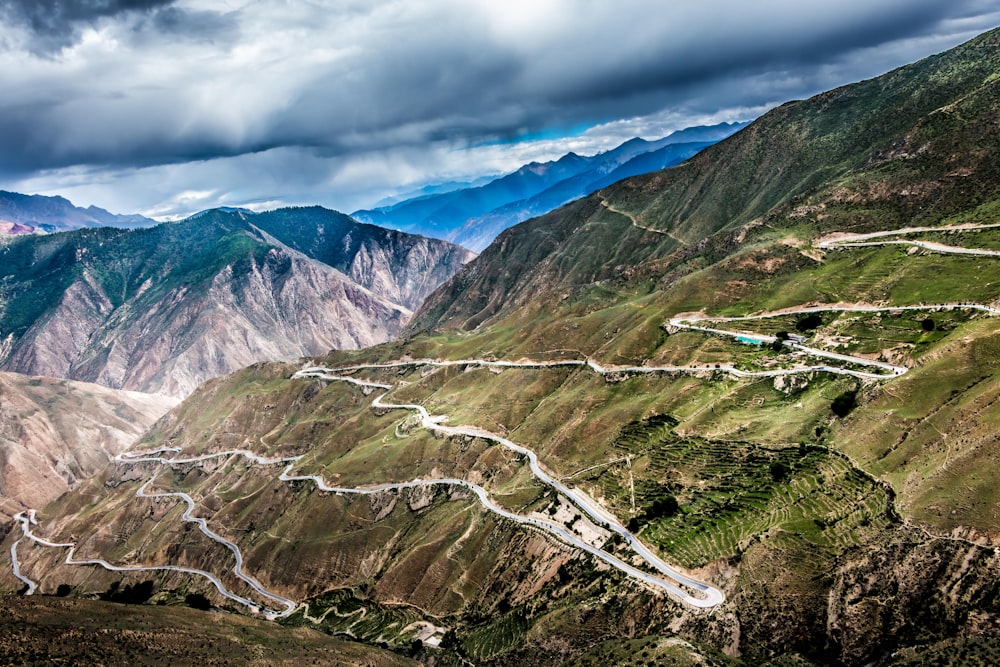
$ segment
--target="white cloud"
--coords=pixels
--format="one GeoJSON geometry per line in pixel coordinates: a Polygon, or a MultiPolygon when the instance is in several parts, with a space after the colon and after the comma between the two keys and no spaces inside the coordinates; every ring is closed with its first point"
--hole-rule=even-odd
{"type": "Polygon", "coordinates": [[[0,99],[0,187],[61,195],[118,211],[187,212],[178,192],[212,192],[204,204],[321,203],[347,210],[367,205],[384,195],[437,180],[462,179],[511,169],[526,161],[552,159],[571,149],[588,155],[635,136],[655,137],[689,125],[750,118],[772,105],[865,77],[951,46],[1000,21],[1000,0],[887,0],[883,1],[707,0],[697,3],[666,3],[650,0],[520,0],[322,1],[150,0],[147,9],[107,11],[32,28],[29,20],[0,22],[0,65],[4,94],[0,99]],[[46,30],[51,51],[33,52],[32,30],[46,30]]]}

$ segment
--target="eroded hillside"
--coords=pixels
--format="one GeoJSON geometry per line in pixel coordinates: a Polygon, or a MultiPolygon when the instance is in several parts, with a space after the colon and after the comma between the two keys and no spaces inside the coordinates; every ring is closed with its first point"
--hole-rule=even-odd
{"type": "Polygon", "coordinates": [[[0,514],[8,518],[27,508],[43,506],[105,466],[111,458],[130,447],[154,422],[178,402],[166,397],[111,390],[98,385],[0,372],[0,503],[0,514]]]}
{"type": "Polygon", "coordinates": [[[289,359],[375,344],[395,337],[410,316],[410,308],[472,257],[471,253],[450,244],[364,225],[324,208],[280,210],[251,217],[240,212],[211,211],[179,223],[167,223],[145,231],[102,229],[16,239],[0,248],[0,367],[17,372],[92,381],[111,387],[184,397],[201,382],[262,360],[289,359]]]}

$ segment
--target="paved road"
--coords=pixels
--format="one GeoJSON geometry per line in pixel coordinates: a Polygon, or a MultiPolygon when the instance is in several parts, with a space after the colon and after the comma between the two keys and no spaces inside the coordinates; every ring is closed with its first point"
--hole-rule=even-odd
{"type": "MultiPolygon", "coordinates": [[[[235,575],[264,597],[284,606],[285,610],[277,610],[263,609],[265,616],[272,618],[280,618],[291,614],[297,607],[297,603],[289,599],[266,590],[254,577],[243,571],[244,561],[241,551],[236,544],[227,540],[210,529],[205,519],[193,516],[195,508],[195,502],[189,495],[183,492],[170,492],[150,493],[145,490],[154,482],[152,478],[141,486],[137,492],[137,497],[146,498],[180,498],[188,505],[182,517],[187,522],[196,523],[203,534],[229,549],[237,560],[232,570],[235,575]]],[[[246,604],[245,599],[236,596],[228,595],[226,596],[246,604]]]]}
{"type": "MultiPolygon", "coordinates": [[[[667,325],[677,328],[737,338],[751,339],[764,343],[770,343],[778,339],[775,336],[699,326],[695,322],[737,322],[773,318],[808,313],[833,312],[860,312],[864,313],[904,311],[936,311],[960,309],[978,310],[993,315],[1000,315],[1000,309],[991,306],[979,304],[956,303],[952,303],[909,306],[881,306],[847,305],[809,306],[753,315],[732,317],[694,316],[675,317],[668,320],[667,325]]],[[[829,352],[786,340],[783,345],[803,352],[812,356],[882,369],[887,373],[875,373],[823,366],[807,368],[873,379],[886,379],[906,374],[908,368],[865,358],[829,352]]]]}
{"type": "MultiPolygon", "coordinates": [[[[170,565],[150,566],[116,566],[102,559],[75,559],[76,543],[58,543],[47,540],[33,533],[30,526],[38,524],[35,509],[19,513],[13,518],[20,523],[24,537],[44,546],[55,548],[69,548],[64,562],[68,565],[96,565],[115,572],[172,571],[196,575],[208,579],[217,589],[221,595],[264,615],[271,619],[280,618],[291,614],[297,607],[297,603],[267,591],[252,577],[242,572],[243,558],[237,546],[209,530],[204,520],[191,516],[195,502],[185,493],[146,493],[146,489],[153,480],[148,480],[137,492],[138,497],[152,498],[173,496],[182,498],[188,503],[188,508],[184,515],[186,521],[198,523],[203,533],[212,539],[226,546],[233,552],[237,559],[237,564],[234,568],[234,573],[263,596],[277,602],[286,608],[282,610],[266,609],[249,599],[230,592],[218,577],[212,573],[194,568],[170,565]]],[[[11,552],[14,575],[29,585],[28,595],[36,591],[36,584],[22,574],[14,545],[11,552]]]]}
{"type": "Polygon", "coordinates": [[[856,234],[846,233],[839,233],[814,241],[813,246],[817,248],[826,249],[845,247],[858,247],[899,243],[910,244],[941,252],[984,255],[1000,255],[997,251],[969,249],[930,242],[915,242],[903,240],[895,240],[876,242],[868,242],[872,239],[876,239],[920,233],[950,231],[960,232],[987,229],[1000,228],[1000,222],[989,224],[961,224],[957,225],[910,227],[893,230],[856,234]]]}
{"type": "Polygon", "coordinates": [[[849,248],[894,245],[907,245],[947,254],[956,254],[986,256],[1000,256],[1000,251],[984,249],[977,249],[954,246],[928,241],[897,239],[890,240],[863,242],[843,242],[821,247],[828,248],[849,248]]]}
{"type": "MultiPolygon", "coordinates": [[[[666,591],[691,606],[709,608],[724,603],[725,597],[721,591],[705,583],[690,578],[665,563],[622,526],[616,518],[578,490],[569,488],[542,468],[534,451],[501,436],[477,427],[467,426],[447,426],[440,423],[441,417],[432,417],[422,405],[386,403],[384,393],[372,400],[373,407],[384,409],[404,409],[418,412],[423,427],[449,435],[463,435],[491,440],[526,457],[532,472],[539,480],[560,492],[598,524],[618,534],[652,567],[666,576],[668,580],[637,569],[606,552],[582,541],[560,525],[540,518],[522,516],[503,509],[491,501],[486,490],[463,480],[416,481],[378,486],[362,490],[328,486],[317,476],[290,476],[287,468],[280,479],[312,480],[324,490],[348,493],[372,493],[392,489],[439,483],[460,485],[473,490],[485,507],[514,521],[534,526],[554,534],[574,546],[590,553],[630,575],[666,591]],[[688,586],[700,595],[694,595],[676,585],[688,586]]],[[[366,382],[333,374],[333,369],[313,367],[297,372],[294,377],[301,378],[317,377],[325,380],[346,381],[375,388],[392,389],[389,385],[366,382]]],[[[560,361],[522,364],[511,362],[484,362],[485,364],[508,367],[523,367],[582,366],[588,363],[579,361],[567,362],[560,361]]],[[[397,367],[409,365],[425,365],[422,361],[349,367],[353,370],[397,367]]],[[[469,362],[429,362],[433,365],[457,365],[469,362]]]]}
{"type": "MultiPolygon", "coordinates": [[[[33,595],[37,588],[37,583],[22,574],[19,564],[17,553],[17,548],[21,540],[20,539],[15,541],[10,550],[13,573],[16,578],[26,584],[27,588],[24,595],[33,595]]],[[[20,514],[15,516],[16,522],[20,514]]]]}
{"type": "MultiPolygon", "coordinates": [[[[431,359],[415,360],[378,364],[345,366],[330,368],[316,366],[304,368],[295,374],[293,378],[316,377],[326,379],[338,379],[333,374],[365,370],[387,369],[424,366],[437,367],[464,366],[468,365],[489,368],[521,368],[588,367],[600,375],[610,375],[624,373],[646,374],[663,373],[704,373],[721,372],[741,378],[761,378],[782,376],[821,371],[865,378],[882,379],[895,376],[820,365],[803,366],[793,368],[756,371],[743,370],[727,364],[640,366],[605,366],[594,360],[559,360],[530,362],[490,361],[478,359],[447,360],[431,359]]],[[[720,334],[749,337],[772,338],[741,334],[720,330],[720,334]]],[[[817,350],[817,355],[837,359],[838,355],[817,350]]],[[[877,366],[880,362],[858,359],[856,363],[864,361],[866,365],[877,366]]],[[[391,385],[372,383],[372,387],[391,389],[391,385]]],[[[804,352],[813,349],[802,346],[804,352]]],[[[680,318],[680,322],[694,318],[680,318]]],[[[353,378],[344,378],[358,384],[353,378]]],[[[696,328],[691,325],[682,328],[696,328]]]]}

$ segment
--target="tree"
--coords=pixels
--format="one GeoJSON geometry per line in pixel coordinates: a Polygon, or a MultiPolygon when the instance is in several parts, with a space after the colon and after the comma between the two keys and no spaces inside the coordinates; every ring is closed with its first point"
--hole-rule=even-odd
{"type": "Polygon", "coordinates": [[[924,332],[933,332],[936,327],[934,320],[928,317],[921,321],[921,326],[924,332]]]}
{"type": "Polygon", "coordinates": [[[456,650],[460,649],[461,645],[456,632],[453,628],[449,628],[444,634],[441,640],[440,645],[441,648],[451,650],[456,650]]]}

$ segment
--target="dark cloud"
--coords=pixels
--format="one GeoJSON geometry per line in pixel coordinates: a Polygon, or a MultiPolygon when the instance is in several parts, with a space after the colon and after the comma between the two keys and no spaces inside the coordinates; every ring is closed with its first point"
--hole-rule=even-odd
{"type": "Polygon", "coordinates": [[[27,27],[31,32],[35,51],[42,52],[67,46],[75,42],[80,25],[91,23],[101,18],[114,17],[125,13],[146,12],[171,5],[176,0],[0,0],[0,15],[6,21],[27,27]]]}
{"type": "Polygon", "coordinates": [[[231,13],[219,13],[210,11],[184,10],[171,6],[166,6],[150,13],[148,18],[136,30],[167,35],[180,41],[202,41],[211,43],[230,44],[239,37],[239,31],[236,16],[231,13]]]}
{"type": "Polygon", "coordinates": [[[698,3],[664,3],[651,0],[531,0],[321,1],[305,3],[253,2],[236,9],[218,0],[191,0],[177,6],[172,0],[0,0],[0,70],[5,72],[5,95],[0,100],[0,175],[12,180],[48,170],[147,167],[213,160],[254,165],[248,175],[273,184],[288,178],[287,192],[323,187],[346,174],[375,174],[393,162],[378,155],[404,155],[417,172],[421,152],[438,157],[448,150],[671,111],[673,121],[717,116],[734,119],[738,109],[757,109],[870,76],[951,46],[1000,21],[1000,0],[755,0],[702,0],[698,3]],[[287,168],[292,154],[303,163],[301,169],[287,168]],[[281,160],[252,157],[279,151],[281,160]]]}

